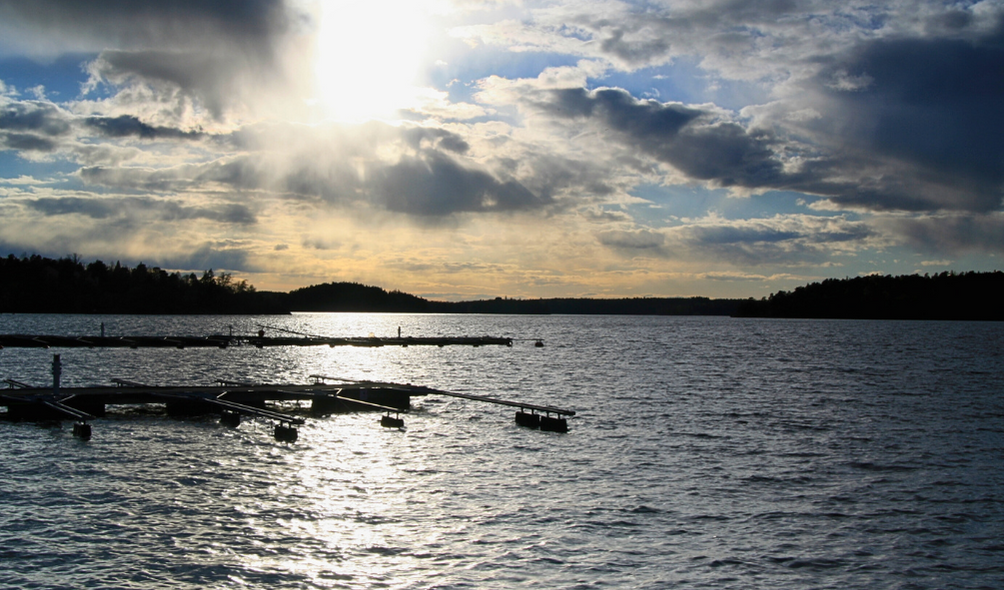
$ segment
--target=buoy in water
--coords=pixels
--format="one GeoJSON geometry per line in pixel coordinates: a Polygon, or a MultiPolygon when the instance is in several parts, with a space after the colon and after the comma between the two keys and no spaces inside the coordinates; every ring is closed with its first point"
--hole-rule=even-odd
{"type": "Polygon", "coordinates": [[[516,411],[515,418],[516,423],[522,426],[535,429],[540,427],[540,422],[541,416],[531,413],[521,411],[516,411]]]}
{"type": "Polygon", "coordinates": [[[544,347],[544,344],[542,340],[537,340],[534,345],[534,346],[539,348],[544,347]]]}
{"type": "Polygon", "coordinates": [[[91,427],[89,424],[82,422],[76,422],[73,426],[73,435],[78,438],[85,441],[90,440],[92,432],[91,427]]]}

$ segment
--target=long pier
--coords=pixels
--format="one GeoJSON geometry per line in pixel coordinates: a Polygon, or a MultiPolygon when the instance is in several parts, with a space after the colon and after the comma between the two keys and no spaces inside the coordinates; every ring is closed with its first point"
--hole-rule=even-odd
{"type": "Polygon", "coordinates": [[[484,346],[495,345],[512,347],[513,338],[484,336],[480,337],[335,337],[313,336],[267,336],[260,333],[256,335],[165,336],[72,336],[9,334],[0,335],[0,348],[179,348],[226,348],[232,346],[253,346],[258,348],[282,346],[352,346],[356,347],[411,346],[484,346]]]}

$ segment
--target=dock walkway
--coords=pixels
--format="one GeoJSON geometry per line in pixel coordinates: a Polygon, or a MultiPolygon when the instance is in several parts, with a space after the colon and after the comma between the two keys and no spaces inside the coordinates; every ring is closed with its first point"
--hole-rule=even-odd
{"type": "Polygon", "coordinates": [[[312,384],[256,385],[222,381],[210,386],[153,386],[117,378],[111,386],[58,388],[35,387],[13,380],[5,380],[9,388],[0,390],[0,406],[7,406],[7,413],[0,415],[9,420],[77,420],[73,432],[86,431],[86,438],[90,437],[91,429],[87,422],[103,417],[108,406],[163,404],[170,416],[191,416],[215,413],[221,414],[221,423],[238,426],[242,415],[274,421],[276,440],[293,443],[297,436],[294,426],[306,423],[303,417],[274,409],[274,402],[309,401],[306,414],[315,417],[344,412],[379,411],[386,414],[380,421],[385,426],[404,427],[400,414],[410,411],[412,396],[442,395],[519,408],[515,420],[522,426],[567,433],[566,417],[575,415],[574,411],[555,407],[447,391],[416,385],[368,381],[338,380],[314,374],[312,384]]]}
{"type": "Polygon", "coordinates": [[[513,338],[484,336],[478,337],[348,337],[292,336],[228,335],[193,336],[68,336],[46,335],[4,334],[0,338],[0,348],[194,348],[226,348],[232,346],[254,346],[259,348],[282,346],[330,346],[380,347],[387,346],[471,346],[475,347],[494,345],[512,347],[513,338]]]}

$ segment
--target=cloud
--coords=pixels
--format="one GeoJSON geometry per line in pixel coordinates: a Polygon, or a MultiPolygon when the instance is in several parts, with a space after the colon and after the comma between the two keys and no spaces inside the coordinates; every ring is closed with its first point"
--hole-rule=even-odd
{"type": "Polygon", "coordinates": [[[721,111],[672,103],[636,99],[623,89],[605,88],[589,91],[579,88],[544,91],[541,95],[528,97],[529,103],[547,113],[560,117],[597,125],[621,143],[671,166],[694,179],[713,181],[718,187],[783,188],[795,181],[783,171],[782,164],[773,149],[778,142],[769,133],[747,129],[724,118],[721,111]]]}
{"type": "Polygon", "coordinates": [[[599,242],[605,246],[611,247],[616,249],[633,250],[644,250],[658,248],[662,246],[665,242],[665,236],[657,232],[645,229],[639,229],[635,230],[611,230],[599,232],[597,235],[599,242]]]}
{"type": "Polygon", "coordinates": [[[878,222],[881,227],[900,236],[911,246],[923,252],[958,254],[969,252],[991,252],[1004,255],[1004,213],[996,212],[988,215],[973,216],[956,214],[903,218],[899,217],[884,219],[878,222]]]}
{"type": "Polygon", "coordinates": [[[810,92],[807,97],[824,115],[801,126],[821,142],[839,145],[846,157],[833,153],[829,166],[849,175],[856,169],[875,180],[870,187],[829,195],[837,204],[875,209],[929,210],[952,209],[986,212],[1000,209],[1004,192],[1004,136],[998,131],[1004,127],[1004,113],[999,106],[1004,97],[1004,35],[999,33],[973,41],[956,39],[899,39],[875,41],[858,47],[824,69],[806,85],[810,92]],[[870,80],[868,84],[855,88],[837,87],[827,81],[839,76],[870,80]]]}
{"type": "Polygon", "coordinates": [[[72,161],[97,163],[102,162],[116,165],[140,155],[141,151],[122,146],[128,142],[113,143],[106,140],[126,140],[133,138],[145,141],[190,141],[206,138],[206,134],[169,127],[149,125],[131,114],[117,117],[82,116],[72,111],[73,105],[62,105],[42,100],[21,100],[11,97],[6,99],[0,98],[0,148],[17,152],[26,159],[33,159],[40,154],[47,156],[56,153],[72,161]]]}
{"type": "Polygon", "coordinates": [[[375,200],[388,210],[426,217],[439,217],[459,212],[510,211],[541,208],[546,203],[514,180],[501,180],[485,171],[463,164],[440,152],[426,151],[416,157],[402,158],[400,162],[375,171],[371,190],[375,200]]]}
{"type": "MultiPolygon", "coordinates": [[[[747,122],[721,109],[706,105],[687,105],[635,98],[623,89],[604,88],[588,91],[582,88],[541,89],[532,83],[508,86],[531,116],[566,120],[600,133],[628,150],[670,166],[687,178],[741,191],[792,190],[829,198],[835,205],[846,208],[913,211],[965,210],[983,212],[1000,208],[1004,181],[1004,137],[994,131],[1004,127],[1004,116],[997,106],[1004,97],[1004,80],[994,72],[1004,71],[1004,50],[985,48],[961,74],[974,81],[964,82],[948,74],[952,60],[921,66],[937,89],[898,87],[894,71],[914,53],[912,42],[893,50],[881,68],[869,68],[874,87],[836,90],[827,85],[825,72],[815,79],[812,95],[826,100],[794,99],[748,110],[753,117],[747,122]],[[818,117],[787,117],[792,112],[821,112],[818,117]]],[[[910,84],[922,83],[923,75],[907,76],[910,84]]]]}
{"type": "Polygon", "coordinates": [[[22,152],[51,152],[56,150],[59,144],[51,139],[32,134],[18,133],[8,133],[0,134],[0,146],[22,152]]]}
{"type": "Polygon", "coordinates": [[[714,106],[638,100],[625,90],[614,88],[590,89],[569,79],[557,87],[541,78],[506,84],[492,82],[481,98],[499,105],[517,101],[528,115],[544,112],[550,117],[594,126],[624,146],[670,166],[688,179],[731,188],[738,194],[772,189],[792,190],[825,197],[838,208],[879,211],[993,211],[1000,208],[1004,184],[1004,136],[995,131],[1004,127],[1004,115],[999,107],[1004,94],[1004,8],[983,3],[960,6],[936,2],[844,3],[838,11],[826,2],[724,0],[710,3],[575,3],[530,10],[518,27],[512,23],[463,30],[484,41],[537,50],[557,51],[605,61],[609,67],[627,71],[666,64],[683,57],[697,57],[713,88],[719,79],[757,82],[774,98],[770,103],[749,105],[736,114],[714,106]]]}
{"type": "Polygon", "coordinates": [[[737,282],[760,282],[784,280],[795,280],[804,281],[804,278],[786,274],[763,275],[737,271],[731,272],[726,271],[722,272],[713,272],[703,273],[697,276],[702,279],[714,281],[737,282]]]}
{"type": "Polygon", "coordinates": [[[149,125],[130,115],[122,115],[117,117],[89,117],[84,120],[85,125],[94,129],[106,136],[115,138],[128,137],[137,137],[143,139],[196,139],[204,137],[204,133],[183,131],[176,129],[149,125]]]}
{"type": "Polygon", "coordinates": [[[305,237],[302,241],[302,246],[305,248],[320,250],[339,250],[342,246],[341,242],[330,238],[314,236],[315,237],[305,237]]]}
{"type": "Polygon", "coordinates": [[[600,231],[596,234],[598,242],[626,256],[643,256],[682,260],[757,266],[775,264],[799,266],[823,261],[840,252],[851,254],[859,250],[886,243],[882,233],[863,222],[848,220],[845,216],[823,217],[808,215],[779,215],[767,218],[741,219],[729,220],[713,214],[703,218],[685,220],[678,226],[658,229],[636,228],[600,231]]]}
{"type": "Polygon", "coordinates": [[[226,204],[196,207],[186,206],[176,202],[144,197],[99,198],[64,197],[44,197],[27,201],[28,207],[47,216],[78,214],[94,219],[123,218],[139,218],[149,221],[176,221],[196,219],[204,219],[222,223],[249,225],[257,222],[256,216],[247,206],[239,204],[226,204]]]}
{"type": "Polygon", "coordinates": [[[885,237],[863,221],[851,221],[846,216],[824,217],[797,214],[779,215],[767,218],[727,220],[712,215],[669,230],[669,236],[686,250],[719,261],[727,261],[733,264],[757,266],[772,264],[792,265],[819,264],[841,254],[850,255],[862,249],[885,244],[885,237]]]}
{"type": "Polygon", "coordinates": [[[66,113],[56,105],[40,101],[23,101],[5,100],[0,97],[0,148],[25,152],[54,152],[70,133],[72,126],[66,113]]]}
{"type": "Polygon", "coordinates": [[[28,3],[11,0],[0,0],[0,55],[5,52],[45,59],[71,53],[87,56],[86,70],[90,77],[81,90],[93,100],[81,102],[79,107],[107,117],[134,116],[148,124],[193,128],[200,126],[230,125],[235,121],[264,114],[304,112],[303,100],[309,96],[310,38],[316,25],[305,4],[283,0],[108,0],[38,0],[28,3]]]}
{"type": "Polygon", "coordinates": [[[9,131],[32,132],[47,136],[58,136],[67,134],[71,128],[64,112],[53,104],[39,101],[26,101],[16,102],[10,101],[0,107],[0,130],[9,131]]]}
{"type": "Polygon", "coordinates": [[[128,47],[204,47],[222,41],[238,45],[250,51],[292,27],[296,23],[283,0],[38,0],[27,3],[16,0],[2,0],[0,4],[0,22],[8,24],[0,27],[6,38],[4,45],[16,47],[20,51],[38,55],[98,51],[109,46],[128,47]]]}
{"type": "Polygon", "coordinates": [[[205,243],[189,254],[169,256],[154,260],[153,263],[165,268],[176,269],[184,271],[203,271],[213,269],[217,271],[253,271],[258,270],[257,266],[249,262],[249,253],[244,249],[232,244],[220,243],[205,243]]]}
{"type": "MultiPolygon", "coordinates": [[[[553,202],[549,195],[531,191],[502,166],[493,167],[468,156],[472,146],[460,135],[443,129],[371,124],[360,138],[352,134],[359,132],[339,125],[310,127],[277,125],[236,133],[233,137],[215,136],[212,141],[241,147],[242,152],[207,162],[161,167],[125,167],[91,166],[80,168],[79,175],[86,184],[116,190],[137,190],[162,192],[226,190],[242,193],[258,193],[264,198],[284,195],[332,208],[362,202],[379,210],[408,215],[424,223],[456,214],[522,211],[545,208],[553,202]],[[270,145],[282,141],[295,134],[294,147],[288,151],[270,151],[270,145]]],[[[121,118],[113,120],[116,132],[189,137],[171,129],[164,131],[121,118]]]]}
{"type": "Polygon", "coordinates": [[[252,117],[278,104],[287,109],[306,97],[306,90],[296,79],[293,72],[287,71],[273,57],[257,55],[260,51],[247,55],[239,48],[225,47],[215,51],[199,51],[187,49],[104,50],[88,67],[90,90],[104,84],[112,87],[117,94],[94,107],[104,111],[130,111],[163,125],[200,126],[252,117]]]}

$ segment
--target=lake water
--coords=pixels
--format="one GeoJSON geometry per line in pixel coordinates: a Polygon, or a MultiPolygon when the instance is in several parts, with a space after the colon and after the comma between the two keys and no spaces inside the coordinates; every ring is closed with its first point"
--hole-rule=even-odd
{"type": "Polygon", "coordinates": [[[52,353],[61,353],[63,386],[105,384],[115,377],[161,384],[212,384],[216,379],[307,384],[309,374],[401,382],[574,409],[567,434],[530,431],[514,424],[511,408],[445,397],[416,398],[404,430],[380,428],[374,413],[308,419],[295,445],[276,443],[266,423],[246,421],[234,431],[209,418],[180,420],[137,410],[116,411],[94,422],[91,441],[73,439],[69,424],[0,423],[0,588],[584,588],[1004,588],[1004,323],[765,320],[695,317],[511,316],[352,314],[304,314],[278,317],[0,316],[0,333],[98,334],[103,321],[108,335],[198,335],[257,332],[258,324],[329,336],[437,336],[512,336],[514,347],[130,349],[0,349],[0,377],[49,384],[52,353]]]}

